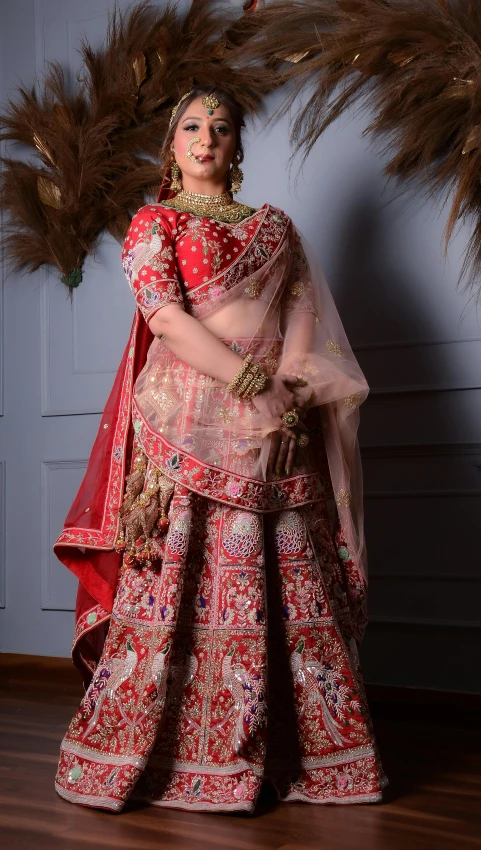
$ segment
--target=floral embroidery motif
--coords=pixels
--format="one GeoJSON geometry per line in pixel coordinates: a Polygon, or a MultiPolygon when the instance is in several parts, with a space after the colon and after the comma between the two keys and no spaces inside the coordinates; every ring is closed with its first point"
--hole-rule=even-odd
{"type": "Polygon", "coordinates": [[[336,495],[336,502],[339,507],[349,507],[351,498],[349,493],[345,488],[340,488],[336,495]]]}
{"type": "Polygon", "coordinates": [[[354,409],[360,405],[361,399],[361,393],[355,393],[344,398],[344,402],[345,406],[350,409],[354,409]]]}
{"type": "Polygon", "coordinates": [[[244,292],[250,297],[255,299],[258,298],[262,290],[261,282],[258,277],[253,277],[250,281],[249,285],[245,288],[244,292]]]}
{"type": "Polygon", "coordinates": [[[342,356],[342,350],[340,346],[332,341],[333,340],[328,340],[326,346],[327,344],[327,347],[328,351],[336,356],[342,356]]]}

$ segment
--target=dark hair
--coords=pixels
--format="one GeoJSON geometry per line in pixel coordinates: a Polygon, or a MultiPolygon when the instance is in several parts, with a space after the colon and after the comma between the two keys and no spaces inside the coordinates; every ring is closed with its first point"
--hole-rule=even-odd
{"type": "Polygon", "coordinates": [[[220,88],[214,87],[205,87],[197,86],[192,89],[187,97],[183,100],[178,109],[171,125],[166,134],[163,145],[161,149],[161,161],[164,167],[168,166],[170,162],[170,150],[177,127],[179,123],[192,101],[198,98],[210,95],[214,95],[229,111],[233,122],[236,134],[236,150],[238,154],[237,162],[243,162],[244,154],[242,140],[242,130],[245,126],[244,111],[236,99],[226,91],[220,88]]]}

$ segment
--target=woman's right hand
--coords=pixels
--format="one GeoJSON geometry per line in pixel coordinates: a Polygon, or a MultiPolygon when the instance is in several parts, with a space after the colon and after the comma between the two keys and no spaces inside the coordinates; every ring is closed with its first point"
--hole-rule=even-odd
{"type": "MultiPolygon", "coordinates": [[[[252,402],[263,418],[267,427],[275,430],[279,429],[282,415],[296,406],[295,388],[307,385],[305,381],[294,375],[284,374],[275,374],[269,377],[262,392],[252,398],[252,402]]],[[[291,437],[295,437],[294,431],[282,425],[282,431],[291,437]]]]}

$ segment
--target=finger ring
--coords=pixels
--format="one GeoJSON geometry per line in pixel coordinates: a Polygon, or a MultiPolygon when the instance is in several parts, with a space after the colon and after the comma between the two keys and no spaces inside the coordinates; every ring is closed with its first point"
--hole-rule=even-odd
{"type": "Polygon", "coordinates": [[[286,440],[281,440],[281,443],[282,445],[287,444],[288,441],[286,440]]]}
{"type": "Polygon", "coordinates": [[[301,448],[305,448],[308,444],[310,439],[308,435],[304,433],[300,434],[297,440],[297,445],[301,448]]]}
{"type": "Polygon", "coordinates": [[[296,426],[299,422],[299,416],[295,410],[289,410],[284,413],[281,417],[281,421],[289,428],[296,426]]]}

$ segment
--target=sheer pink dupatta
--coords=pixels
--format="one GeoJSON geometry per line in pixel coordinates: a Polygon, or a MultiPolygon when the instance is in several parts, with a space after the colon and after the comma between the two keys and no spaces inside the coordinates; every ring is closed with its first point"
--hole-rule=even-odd
{"type": "Polygon", "coordinates": [[[363,501],[362,472],[357,435],[359,423],[359,407],[368,395],[369,388],[349,343],[329,288],[312,249],[295,229],[292,236],[294,245],[292,264],[281,306],[281,320],[284,339],[283,354],[278,371],[303,377],[308,383],[307,389],[298,391],[308,408],[319,407],[332,484],[341,528],[340,536],[345,544],[341,555],[353,561],[366,582],[367,572],[363,522],[363,501]]]}
{"type": "MultiPolygon", "coordinates": [[[[191,312],[201,321],[234,301],[239,304],[239,314],[244,316],[246,304],[255,308],[256,322],[234,340],[224,340],[244,356],[249,352],[271,374],[275,371],[298,376],[308,382],[305,388],[296,390],[298,403],[305,407],[318,409],[322,424],[331,480],[341,527],[342,554],[356,565],[365,580],[362,496],[362,477],[357,440],[359,406],[367,396],[368,386],[351,349],[326,281],[310,248],[283,213],[272,208],[267,211],[277,231],[277,244],[267,257],[265,241],[254,239],[247,251],[252,253],[254,272],[237,280],[191,312]],[[267,260],[260,266],[253,261],[264,251],[267,260]]],[[[159,339],[150,348],[146,366],[136,383],[135,394],[137,408],[153,433],[158,434],[174,449],[185,451],[213,471],[221,469],[228,473],[242,476],[260,485],[267,480],[266,468],[270,445],[269,431],[252,402],[233,398],[222,383],[200,373],[175,358],[159,339]]],[[[306,453],[299,452],[291,479],[311,474],[306,453]]],[[[166,474],[176,477],[171,469],[166,474]]]]}

